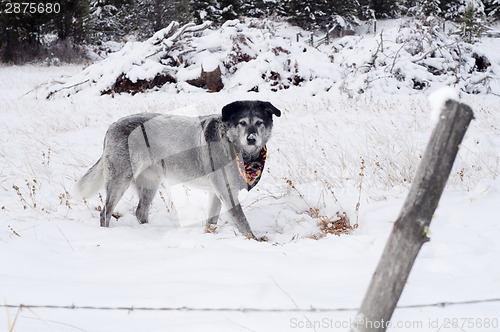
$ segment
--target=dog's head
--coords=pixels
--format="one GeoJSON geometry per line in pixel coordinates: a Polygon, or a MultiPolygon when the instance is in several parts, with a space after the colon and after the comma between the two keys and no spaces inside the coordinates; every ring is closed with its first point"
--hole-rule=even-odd
{"type": "Polygon", "coordinates": [[[230,142],[235,145],[236,149],[242,152],[244,160],[252,160],[256,158],[270,137],[273,124],[273,115],[278,117],[281,116],[281,111],[268,102],[260,101],[236,101],[225,106],[222,110],[222,121],[227,125],[227,136],[230,142]]]}

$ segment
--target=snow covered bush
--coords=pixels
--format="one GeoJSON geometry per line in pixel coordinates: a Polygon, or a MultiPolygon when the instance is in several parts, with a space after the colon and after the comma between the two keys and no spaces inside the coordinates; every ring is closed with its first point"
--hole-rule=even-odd
{"type": "Polygon", "coordinates": [[[373,88],[379,88],[390,93],[407,93],[411,94],[435,86],[447,85],[454,86],[467,93],[476,93],[498,91],[499,87],[493,78],[497,76],[500,69],[497,65],[493,65],[479,48],[464,42],[457,36],[450,35],[443,31],[441,19],[430,17],[424,21],[417,19],[404,20],[399,27],[383,30],[377,37],[367,36],[346,37],[336,41],[330,48],[322,51],[328,52],[342,70],[342,81],[338,87],[350,95],[361,93],[373,88]]]}

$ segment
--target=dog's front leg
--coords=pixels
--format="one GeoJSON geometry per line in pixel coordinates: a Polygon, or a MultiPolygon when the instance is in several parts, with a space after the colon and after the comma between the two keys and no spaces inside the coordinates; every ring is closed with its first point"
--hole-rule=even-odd
{"type": "Polygon", "coordinates": [[[222,195],[222,199],[215,193],[209,197],[210,204],[209,211],[209,216],[207,222],[207,232],[212,232],[213,228],[212,227],[216,225],[218,221],[220,212],[221,211],[222,201],[224,199],[224,204],[227,209],[227,213],[230,215],[231,219],[238,229],[242,235],[246,236],[249,238],[257,239],[256,238],[251,229],[244,213],[240,204],[236,201],[222,195]]]}
{"type": "MultiPolygon", "coordinates": [[[[223,189],[215,193],[224,206],[232,221],[237,227],[241,234],[249,238],[257,239],[253,233],[247,220],[237,196],[238,188],[231,188],[227,179],[227,175],[222,171],[224,181],[224,185],[218,185],[217,187],[217,182],[214,182],[216,185],[215,187],[223,189]]],[[[218,178],[216,181],[222,179],[218,178]]]]}
{"type": "Polygon", "coordinates": [[[213,225],[215,226],[217,223],[221,209],[221,201],[218,196],[214,193],[210,196],[209,202],[210,206],[209,207],[209,214],[207,222],[207,227],[211,227],[213,225]]]}
{"type": "Polygon", "coordinates": [[[231,218],[236,225],[241,234],[249,238],[251,238],[257,240],[250,227],[246,217],[239,202],[235,202],[234,206],[228,209],[228,213],[230,214],[231,218]]]}

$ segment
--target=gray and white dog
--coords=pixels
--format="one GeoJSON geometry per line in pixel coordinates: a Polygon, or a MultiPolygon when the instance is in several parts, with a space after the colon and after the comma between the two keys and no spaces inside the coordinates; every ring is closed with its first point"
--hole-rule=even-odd
{"type": "Polygon", "coordinates": [[[139,223],[147,223],[150,205],[163,177],[171,184],[188,182],[210,192],[210,203],[208,225],[216,224],[223,204],[231,219],[243,235],[255,238],[238,200],[238,192],[242,189],[251,189],[260,179],[266,156],[265,145],[270,137],[273,124],[273,115],[280,117],[281,112],[269,102],[259,101],[236,101],[223,107],[221,115],[210,115],[198,117],[190,117],[152,113],[141,113],[125,117],[112,124],[106,133],[103,153],[101,157],[76,184],[76,189],[81,197],[88,197],[96,192],[104,185],[106,192],[106,201],[100,215],[101,226],[108,227],[115,207],[131,183],[136,187],[140,198],[136,213],[139,223]]]}

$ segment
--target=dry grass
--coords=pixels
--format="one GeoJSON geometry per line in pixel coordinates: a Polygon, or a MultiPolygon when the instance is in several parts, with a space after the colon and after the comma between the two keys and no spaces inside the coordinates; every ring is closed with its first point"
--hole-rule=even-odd
{"type": "Polygon", "coordinates": [[[365,175],[364,171],[365,171],[366,166],[365,165],[365,161],[363,157],[360,157],[361,161],[360,171],[359,176],[359,182],[358,189],[359,187],[358,201],[356,205],[356,210],[355,208],[356,214],[356,222],[354,226],[356,226],[353,228],[357,228],[358,227],[359,217],[359,212],[361,197],[362,189],[363,179],[365,175]]]}
{"type": "Polygon", "coordinates": [[[175,212],[176,212],[176,210],[173,202],[171,197],[170,196],[166,186],[165,187],[164,183],[161,183],[161,185],[165,192],[165,196],[161,190],[158,191],[159,195],[165,206],[169,214],[175,212]]]}
{"type": "Polygon", "coordinates": [[[15,190],[18,197],[22,205],[24,210],[26,210],[28,206],[28,203],[22,194],[19,187],[15,185],[14,185],[11,187],[15,190]]]}
{"type": "Polygon", "coordinates": [[[20,237],[22,236],[9,225],[8,226],[8,227],[13,234],[18,237],[20,237]]]}
{"type": "Polygon", "coordinates": [[[350,225],[350,220],[346,212],[337,212],[335,216],[331,217],[322,216],[318,216],[320,221],[319,224],[320,232],[311,236],[311,238],[317,239],[322,238],[329,234],[333,234],[339,236],[343,234],[350,234],[354,228],[357,228],[350,225]]]}
{"type": "MultiPolygon", "coordinates": [[[[291,180],[285,178],[286,182],[293,190],[297,192],[300,198],[306,203],[309,208],[308,213],[314,219],[318,220],[318,224],[319,232],[313,234],[307,237],[317,240],[323,238],[329,234],[333,234],[339,236],[343,234],[350,234],[353,229],[357,228],[357,223],[352,227],[350,223],[350,219],[345,211],[337,211],[335,216],[328,216],[321,213],[319,208],[311,206],[300,191],[296,187],[291,180]]],[[[331,186],[326,181],[325,184],[335,201],[340,204],[335,195],[331,186]]],[[[358,206],[359,208],[359,201],[358,206]]]]}
{"type": "Polygon", "coordinates": [[[13,331],[20,313],[22,309],[22,306],[19,306],[17,310],[13,321],[11,323],[11,317],[9,312],[8,307],[4,307],[6,308],[7,320],[7,330],[8,332],[12,332],[13,331]]]}
{"type": "Polygon", "coordinates": [[[71,209],[71,205],[69,200],[71,197],[68,191],[66,189],[65,192],[60,194],[59,193],[58,199],[59,197],[60,203],[61,205],[65,205],[68,209],[71,209]]]}

